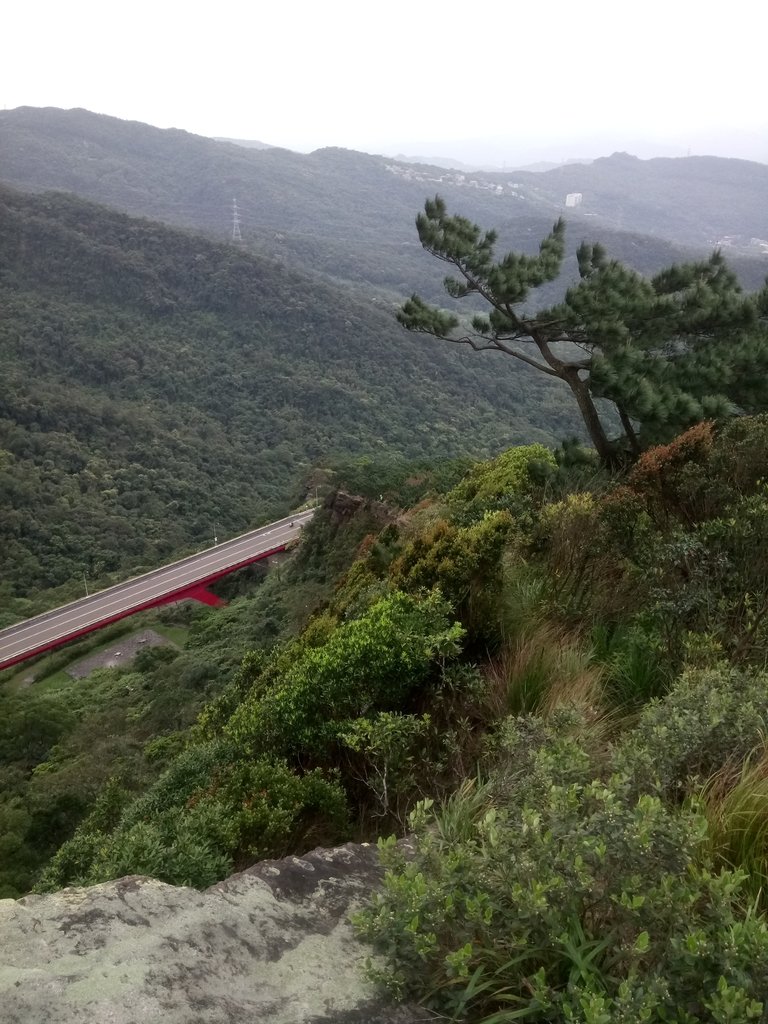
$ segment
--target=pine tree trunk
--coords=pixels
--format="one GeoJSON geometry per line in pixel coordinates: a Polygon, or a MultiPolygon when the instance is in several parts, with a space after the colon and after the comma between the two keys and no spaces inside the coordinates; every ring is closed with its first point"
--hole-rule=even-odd
{"type": "Polygon", "coordinates": [[[609,468],[617,464],[616,454],[607,437],[592,399],[587,383],[579,377],[579,369],[589,370],[589,364],[578,366],[566,363],[552,352],[549,340],[538,331],[532,330],[531,335],[545,361],[552,369],[557,376],[568,384],[575,398],[591,440],[603,464],[609,468]]]}
{"type": "Polygon", "coordinates": [[[622,406],[617,404],[617,408],[624,431],[633,453],[637,458],[641,453],[641,447],[636,433],[628,415],[622,406]]]}
{"type": "Polygon", "coordinates": [[[603,464],[609,467],[616,463],[616,454],[608,440],[586,383],[579,378],[577,369],[566,367],[562,377],[570,388],[575,398],[591,440],[603,464]]]}

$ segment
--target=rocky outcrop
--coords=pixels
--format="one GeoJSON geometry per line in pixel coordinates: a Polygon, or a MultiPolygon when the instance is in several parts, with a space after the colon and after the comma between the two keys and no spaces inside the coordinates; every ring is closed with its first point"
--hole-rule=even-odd
{"type": "Polygon", "coordinates": [[[304,857],[262,862],[204,892],[134,876],[88,888],[67,889],[55,894],[0,901],[0,1000],[2,1024],[275,1024],[410,1024],[431,1019],[423,1010],[386,1004],[367,982],[360,968],[369,951],[357,941],[348,920],[349,911],[380,883],[381,872],[375,847],[350,844],[334,850],[316,850],[304,857]]]}
{"type": "Polygon", "coordinates": [[[350,494],[344,491],[336,490],[326,498],[325,505],[331,512],[331,520],[336,526],[351,518],[360,511],[365,510],[383,526],[394,519],[395,511],[385,503],[350,494]]]}

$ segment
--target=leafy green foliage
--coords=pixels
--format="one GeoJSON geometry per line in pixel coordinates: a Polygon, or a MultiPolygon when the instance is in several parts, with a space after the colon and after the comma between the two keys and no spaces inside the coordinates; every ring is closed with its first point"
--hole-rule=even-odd
{"type": "Polygon", "coordinates": [[[551,450],[539,444],[511,447],[492,460],[475,465],[448,495],[448,501],[455,506],[468,506],[472,515],[502,507],[511,500],[530,493],[536,483],[541,483],[556,466],[556,460],[551,450]]]}
{"type": "Polygon", "coordinates": [[[699,424],[669,444],[648,450],[623,481],[596,493],[576,493],[540,509],[531,533],[536,559],[547,566],[550,610],[573,627],[589,631],[611,666],[611,688],[630,705],[651,697],[660,694],[685,664],[709,665],[724,657],[740,664],[764,665],[768,646],[766,627],[768,574],[763,557],[767,507],[762,479],[766,418],[757,417],[734,421],[715,433],[711,424],[699,424]]]}
{"type": "Polygon", "coordinates": [[[61,847],[41,877],[38,888],[43,891],[69,884],[88,884],[130,873],[148,874],[171,883],[206,887],[236,868],[266,856],[285,855],[317,826],[317,837],[333,840],[344,834],[347,815],[346,799],[338,784],[318,771],[299,776],[281,762],[265,758],[250,762],[238,759],[236,750],[221,744],[195,745],[180,755],[144,796],[130,804],[116,820],[106,820],[100,803],[69,841],[61,847]]]}
{"type": "Polygon", "coordinates": [[[46,690],[32,682],[14,694],[0,691],[0,719],[3,723],[0,747],[0,814],[8,812],[7,828],[14,836],[15,851],[7,844],[0,852],[0,885],[7,885],[6,896],[18,896],[31,887],[36,874],[109,790],[111,776],[125,788],[127,801],[157,776],[215,687],[215,679],[188,655],[176,651],[160,656],[156,651],[146,658],[143,671],[102,669],[81,680],[68,678],[60,685],[46,690]],[[166,752],[157,741],[151,755],[144,756],[144,746],[153,739],[166,738],[166,752]]]}
{"type": "Polygon", "coordinates": [[[345,491],[371,499],[378,499],[403,508],[410,508],[430,492],[445,493],[460,481],[473,465],[472,460],[466,457],[444,460],[418,462],[401,458],[375,459],[368,456],[362,456],[355,459],[337,459],[331,469],[333,482],[345,491]]]}
{"type": "MultiPolygon", "coordinates": [[[[768,938],[760,891],[768,862],[764,821],[764,735],[768,710],[763,609],[768,577],[763,566],[765,421],[755,418],[716,430],[707,423],[648,453],[618,482],[575,459],[556,460],[533,446],[504,454],[456,483],[422,471],[427,496],[404,514],[346,494],[330,499],[286,563],[248,584],[227,610],[192,613],[187,650],[170,655],[147,652],[127,671],[106,670],[67,690],[31,696],[46,730],[37,736],[21,695],[8,701],[9,720],[0,740],[1,892],[15,896],[35,881],[41,891],[142,871],[178,884],[205,886],[255,860],[390,829],[416,831],[412,855],[385,843],[390,870],[384,892],[360,921],[386,961],[378,976],[397,994],[425,998],[450,1019],[487,1022],[734,1021],[765,1019],[768,938]]],[[[392,495],[409,479],[399,468],[389,478],[392,495]]]]}
{"type": "Polygon", "coordinates": [[[487,513],[483,520],[465,528],[457,528],[442,520],[407,544],[389,568],[389,577],[394,585],[415,592],[424,589],[438,588],[451,603],[474,643],[491,641],[499,632],[499,614],[493,603],[499,594],[501,579],[501,555],[515,525],[507,512],[487,513]]]}
{"type": "MultiPolygon", "coordinates": [[[[426,805],[411,819],[418,835],[415,860],[384,848],[391,867],[384,892],[361,918],[361,928],[389,964],[374,974],[396,994],[424,999],[450,1019],[500,1023],[504,1021],[763,1020],[767,931],[761,912],[768,851],[764,812],[764,738],[768,711],[762,607],[768,579],[761,561],[765,419],[735,421],[717,433],[704,423],[669,445],[649,451],[622,483],[568,493],[559,474],[544,478],[544,490],[563,496],[547,506],[537,493],[507,540],[501,602],[509,604],[507,635],[487,665],[485,787],[462,790],[433,812],[426,805]],[[635,712],[624,721],[605,714],[606,704],[635,712]],[[557,651],[573,654],[575,673],[560,660],[557,651]],[[506,709],[527,714],[499,725],[506,709]],[[578,641],[578,632],[593,639],[592,650],[578,641]]],[[[428,563],[432,549],[425,543],[420,557],[428,563]]],[[[435,529],[433,516],[417,543],[435,529]]]]}
{"type": "Polygon", "coordinates": [[[372,794],[376,805],[375,813],[383,817],[393,817],[403,823],[402,810],[413,802],[414,794],[419,792],[425,769],[433,772],[433,766],[424,764],[429,745],[431,725],[430,715],[405,715],[392,712],[380,712],[372,717],[354,719],[340,738],[344,746],[360,759],[359,777],[372,794]]]}
{"type": "Polygon", "coordinates": [[[743,914],[740,899],[741,875],[713,872],[705,854],[706,820],[694,810],[669,810],[657,796],[635,797],[625,777],[588,781],[589,764],[576,745],[550,732],[549,742],[531,754],[529,730],[510,726],[504,743],[512,766],[521,752],[530,776],[518,772],[518,785],[510,790],[508,773],[502,787],[458,793],[444,810],[434,813],[426,802],[410,818],[418,840],[415,857],[405,859],[391,843],[381,847],[389,867],[384,890],[357,919],[358,926],[389,963],[377,976],[398,996],[421,997],[452,1019],[499,1023],[516,1020],[589,1023],[661,1019],[681,1022],[763,1019],[762,999],[768,974],[768,929],[759,917],[743,914]]]}
{"type": "Polygon", "coordinates": [[[759,744],[768,723],[768,679],[764,673],[745,672],[722,666],[712,669],[690,670],[677,681],[664,699],[653,701],[644,708],[632,730],[617,747],[612,762],[616,769],[632,779],[636,793],[656,792],[669,801],[679,800],[703,783],[728,761],[738,764],[744,761],[759,744]]]}
{"type": "Polygon", "coordinates": [[[375,603],[363,617],[339,625],[325,644],[300,650],[278,682],[263,694],[257,686],[254,697],[248,698],[240,705],[225,728],[225,734],[254,752],[271,751],[294,757],[327,758],[330,749],[349,721],[377,711],[395,711],[419,696],[419,691],[429,684],[434,665],[457,654],[463,631],[459,624],[450,622],[448,604],[437,594],[418,600],[396,591],[375,603]]]}

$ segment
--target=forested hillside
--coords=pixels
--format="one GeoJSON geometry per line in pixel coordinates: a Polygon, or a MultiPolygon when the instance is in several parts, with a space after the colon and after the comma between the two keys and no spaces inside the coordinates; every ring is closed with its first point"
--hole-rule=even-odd
{"type": "MultiPolygon", "coordinates": [[[[695,245],[722,231],[764,234],[764,170],[737,162],[634,161],[624,155],[496,186],[491,175],[471,183],[353,152],[253,150],[90,114],[22,109],[0,113],[0,176],[23,187],[0,186],[0,626],[74,594],[254,525],[321,492],[321,508],[287,557],[220,583],[228,608],[176,607],[138,620],[159,630],[156,647],[141,639],[77,678],[71,661],[102,634],[0,677],[0,899],[140,874],[201,889],[256,861],[350,840],[379,841],[388,876],[355,925],[380,958],[367,971],[395,997],[419,1002],[454,1024],[768,1023],[768,417],[764,389],[766,293],[745,297],[721,257],[641,281],[610,256],[648,272],[682,255],[664,232],[695,245]],[[414,297],[401,308],[400,321],[429,340],[402,332],[393,314],[408,292],[438,300],[445,263],[458,270],[445,303],[484,296],[491,314],[470,319],[477,343],[533,341],[546,366],[467,348],[467,321],[414,297]],[[577,410],[562,389],[569,379],[577,401],[589,387],[601,410],[581,400],[587,426],[606,413],[625,433],[593,451],[579,446],[577,410]],[[608,244],[579,251],[580,284],[547,312],[542,309],[575,273],[575,248],[586,229],[608,244]],[[559,222],[530,259],[560,209],[563,188],[586,194],[567,231],[559,222]],[[247,244],[225,242],[232,195],[241,201],[247,244]],[[455,218],[440,199],[427,203],[418,241],[411,222],[427,191],[447,192],[455,218]],[[499,244],[523,254],[494,257],[495,237],[466,218],[500,225],[499,244]],[[69,193],[94,195],[122,213],[69,193]]],[[[745,284],[763,283],[760,259],[740,264],[745,284]]]]}
{"type": "Polygon", "coordinates": [[[356,923],[383,958],[373,973],[395,996],[422,1000],[449,1020],[488,1024],[520,1019],[550,1024],[651,1020],[714,1024],[767,1020],[768,949],[765,769],[768,515],[764,481],[768,419],[736,419],[722,429],[703,422],[668,445],[649,450],[620,478],[599,470],[588,452],[572,451],[565,463],[540,444],[514,448],[467,471],[395,472],[376,481],[386,500],[367,504],[338,495],[319,513],[290,562],[224,611],[196,612],[185,650],[144,650],[131,667],[101,670],[87,679],[2,695],[0,880],[4,896],[143,873],[177,884],[206,886],[257,859],[363,837],[416,834],[407,859],[390,839],[381,848],[390,870],[383,890],[356,923]]]}
{"type": "MultiPolygon", "coordinates": [[[[22,189],[62,189],[127,212],[202,230],[222,240],[231,236],[233,196],[238,200],[244,244],[290,264],[364,286],[368,302],[373,290],[402,297],[415,289],[433,301],[440,293],[441,273],[424,256],[413,233],[413,218],[426,196],[439,192],[470,219],[499,226],[501,245],[532,252],[563,208],[567,192],[583,191],[584,205],[568,211],[572,249],[585,237],[605,244],[612,256],[647,274],[711,247],[722,235],[768,236],[764,207],[768,170],[760,164],[715,158],[641,161],[619,155],[586,166],[574,165],[543,174],[530,173],[453,175],[440,168],[416,167],[378,156],[331,148],[304,155],[280,149],[253,150],[175,130],[163,130],[81,110],[21,108],[0,113],[0,179],[22,189]]],[[[742,253],[735,265],[746,286],[758,287],[766,273],[766,264],[755,249],[753,259],[742,253]]],[[[571,258],[566,271],[575,276],[575,260],[571,258]]]]}
{"type": "MultiPolygon", "coordinates": [[[[0,400],[2,582],[5,598],[29,596],[86,574],[93,580],[149,566],[185,548],[245,529],[303,499],[310,469],[349,455],[434,457],[493,450],[532,437],[548,441],[572,431],[576,422],[559,389],[503,362],[437,348],[404,335],[388,310],[358,301],[347,292],[231,246],[128,217],[64,195],[33,196],[4,188],[0,194],[0,344],[3,354],[0,400]]],[[[5,602],[4,613],[24,614],[30,608],[5,602]]]]}
{"type": "Polygon", "coordinates": [[[768,166],[757,162],[709,156],[641,160],[627,153],[615,153],[586,164],[572,163],[535,176],[525,175],[525,182],[535,186],[539,195],[554,203],[562,202],[562,195],[581,191],[583,197],[582,214],[594,214],[617,227],[657,235],[679,244],[713,245],[725,236],[739,236],[743,245],[755,236],[768,240],[768,212],[761,198],[768,190],[768,166]]]}

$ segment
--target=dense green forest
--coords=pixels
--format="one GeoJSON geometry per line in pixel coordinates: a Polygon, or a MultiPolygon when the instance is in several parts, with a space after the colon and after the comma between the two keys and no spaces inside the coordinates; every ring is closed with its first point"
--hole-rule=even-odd
{"type": "Polygon", "coordinates": [[[7,623],[63,596],[39,593],[88,577],[102,581],[156,564],[178,552],[248,528],[302,501],[317,480],[310,473],[350,455],[437,458],[493,450],[530,438],[551,441],[577,424],[558,387],[507,365],[434,348],[402,334],[389,310],[360,302],[348,292],[233,247],[129,217],[62,195],[32,196],[6,189],[0,191],[0,341],[4,368],[0,383],[0,462],[3,613],[7,623]]]}
{"type": "Polygon", "coordinates": [[[764,478],[768,446],[768,417],[740,418],[721,428],[703,422],[666,446],[650,449],[621,477],[600,469],[589,451],[572,448],[558,457],[539,444],[509,449],[489,462],[415,467],[351,462],[342,472],[351,485],[369,476],[370,499],[329,498],[291,559],[221,611],[193,612],[185,650],[144,650],[130,667],[100,670],[83,681],[3,693],[3,894],[147,873],[176,884],[207,885],[255,859],[349,839],[415,833],[411,855],[386,840],[381,849],[390,871],[383,891],[356,922],[384,959],[375,975],[397,996],[423,999],[451,1021],[736,1021],[767,1020],[768,928],[764,913],[768,858],[765,811],[768,621],[768,506],[764,478]]]}

